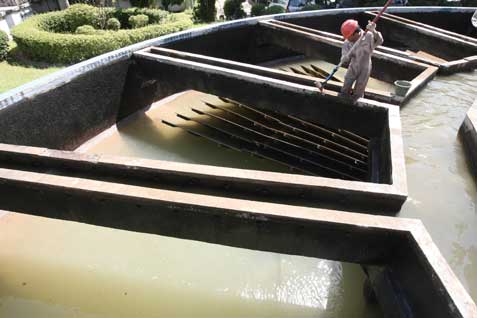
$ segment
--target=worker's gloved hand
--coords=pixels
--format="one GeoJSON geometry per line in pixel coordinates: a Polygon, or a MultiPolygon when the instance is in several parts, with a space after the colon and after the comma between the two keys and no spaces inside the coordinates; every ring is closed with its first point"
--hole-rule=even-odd
{"type": "Polygon", "coordinates": [[[368,30],[373,33],[376,31],[376,24],[374,22],[370,21],[368,21],[367,30],[368,30]]]}

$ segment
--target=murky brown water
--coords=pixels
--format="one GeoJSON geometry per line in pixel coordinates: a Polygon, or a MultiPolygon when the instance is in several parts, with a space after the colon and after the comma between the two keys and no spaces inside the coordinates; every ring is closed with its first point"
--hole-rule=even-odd
{"type": "Polygon", "coordinates": [[[450,265],[474,300],[477,301],[477,189],[473,179],[469,172],[465,158],[462,144],[457,137],[457,131],[463,120],[466,112],[477,97],[477,72],[439,77],[432,82],[402,109],[401,114],[406,161],[409,197],[398,216],[421,219],[435,242],[450,265]]]}
{"type": "Polygon", "coordinates": [[[0,249],[0,317],[195,317],[199,316],[218,317],[228,316],[233,317],[370,317],[361,295],[362,272],[358,266],[308,258],[253,251],[158,236],[128,232],[18,214],[10,213],[0,218],[0,245],[7,248],[0,249]]]}
{"type": "Polygon", "coordinates": [[[201,130],[201,126],[191,122],[187,123],[176,117],[176,113],[194,117],[201,117],[191,111],[192,106],[198,108],[204,105],[203,101],[222,106],[226,104],[216,97],[198,92],[188,91],[168,98],[166,102],[157,102],[148,112],[135,115],[124,123],[107,131],[80,147],[77,151],[95,153],[104,153],[125,156],[129,156],[180,162],[232,167],[247,169],[264,170],[280,172],[290,172],[288,167],[219,146],[215,143],[190,134],[182,129],[169,126],[160,121],[164,119],[176,124],[184,122],[186,126],[201,130]]]}
{"type": "MultiPolygon", "coordinates": [[[[308,258],[245,250],[151,235],[134,233],[11,213],[0,217],[0,244],[6,248],[0,249],[0,317],[189,317],[193,316],[276,317],[376,317],[380,314],[376,309],[365,305],[361,292],[363,276],[359,266],[308,258]]],[[[402,118],[410,197],[399,216],[421,218],[442,252],[473,298],[477,300],[477,216],[475,208],[477,190],[467,170],[460,142],[456,139],[457,129],[477,93],[472,84],[477,78],[476,73],[437,78],[402,110],[402,118]]],[[[239,167],[253,169],[288,171],[284,167],[216,146],[212,143],[159,123],[157,109],[153,109],[121,126],[118,131],[114,129],[83,147],[83,151],[239,167]]],[[[193,93],[178,95],[172,104],[196,103],[207,97],[193,93]]]]}

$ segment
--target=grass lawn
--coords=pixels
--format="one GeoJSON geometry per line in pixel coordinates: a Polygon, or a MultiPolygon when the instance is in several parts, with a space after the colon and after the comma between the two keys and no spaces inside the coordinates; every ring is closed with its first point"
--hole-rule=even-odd
{"type": "MultiPolygon", "coordinates": [[[[18,52],[16,44],[11,40],[10,47],[9,56],[6,61],[0,62],[0,94],[41,77],[59,70],[67,66],[55,65],[50,65],[43,63],[33,62],[24,57],[21,52],[18,52]]],[[[194,24],[191,28],[195,28],[207,25],[207,23],[202,23],[198,24],[194,24]]],[[[188,10],[186,14],[192,15],[192,10],[188,10]]]]}
{"type": "Polygon", "coordinates": [[[0,94],[14,88],[61,69],[65,66],[54,66],[43,63],[33,62],[23,57],[22,54],[17,51],[17,47],[15,42],[11,41],[10,46],[9,56],[6,61],[0,62],[0,94]]]}
{"type": "Polygon", "coordinates": [[[62,67],[46,67],[44,66],[40,67],[33,65],[25,65],[25,63],[20,64],[7,61],[0,62],[0,94],[21,85],[56,71],[62,69],[62,67]]]}
{"type": "MultiPolygon", "coordinates": [[[[15,42],[11,41],[10,44],[10,52],[7,61],[0,62],[0,94],[5,92],[11,89],[34,80],[41,77],[59,70],[67,66],[50,65],[43,63],[33,62],[23,57],[21,53],[17,51],[15,42]]],[[[209,23],[200,23],[192,25],[192,28],[195,28],[207,25],[209,23]]]]}

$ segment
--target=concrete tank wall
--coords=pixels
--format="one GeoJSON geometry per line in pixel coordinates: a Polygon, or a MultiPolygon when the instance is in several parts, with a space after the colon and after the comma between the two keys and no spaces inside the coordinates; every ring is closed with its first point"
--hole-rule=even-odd
{"type": "MultiPolygon", "coordinates": [[[[161,37],[143,42],[93,58],[17,88],[0,95],[0,142],[5,143],[36,146],[60,149],[74,149],[87,140],[116,122],[118,115],[135,112],[140,108],[134,100],[121,103],[122,96],[128,93],[129,87],[125,86],[126,77],[135,76],[135,69],[130,67],[132,63],[130,59],[133,52],[152,45],[167,45],[179,48],[189,46],[198,51],[204,50],[199,42],[205,39],[213,41],[218,31],[225,35],[238,34],[240,29],[250,33],[259,20],[269,20],[270,16],[240,20],[196,29],[161,37]]],[[[327,10],[276,15],[275,19],[304,19],[312,17],[319,17],[326,20],[329,16],[357,14],[370,8],[355,8],[353,9],[327,10]]],[[[225,56],[240,58],[238,49],[228,41],[217,41],[212,51],[225,56]]],[[[421,7],[418,12],[447,16],[447,12],[462,12],[466,14],[472,12],[473,8],[433,8],[421,7]]],[[[415,8],[391,8],[389,12],[416,12],[415,8]]],[[[246,55],[249,60],[259,62],[251,55],[246,55]]],[[[244,37],[236,43],[244,43],[248,40],[244,37]]],[[[276,55],[287,54],[283,50],[276,55]]]]}

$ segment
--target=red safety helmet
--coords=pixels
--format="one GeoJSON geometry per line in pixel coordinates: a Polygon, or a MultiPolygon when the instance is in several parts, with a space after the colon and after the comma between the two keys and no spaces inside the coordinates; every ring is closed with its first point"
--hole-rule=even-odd
{"type": "Polygon", "coordinates": [[[351,19],[349,19],[342,23],[341,28],[341,33],[345,39],[347,39],[353,35],[353,34],[359,27],[358,21],[351,19]]]}

